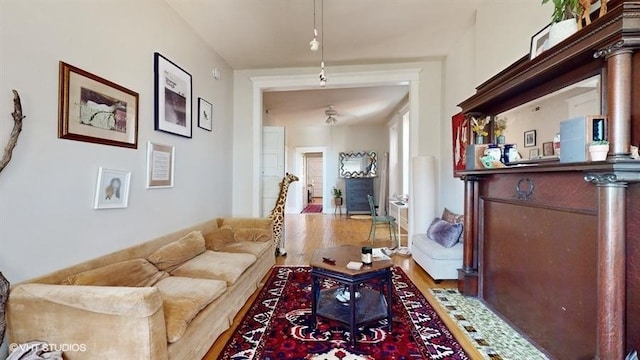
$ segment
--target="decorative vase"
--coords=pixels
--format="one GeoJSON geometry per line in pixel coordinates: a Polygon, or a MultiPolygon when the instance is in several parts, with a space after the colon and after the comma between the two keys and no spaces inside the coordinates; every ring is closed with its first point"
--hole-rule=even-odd
{"type": "Polygon", "coordinates": [[[608,153],[609,149],[609,145],[607,144],[605,145],[591,145],[589,146],[589,150],[590,160],[593,161],[602,161],[606,160],[608,153]]]}
{"type": "Polygon", "coordinates": [[[342,206],[343,202],[343,198],[341,197],[336,197],[335,196],[334,201],[335,206],[342,206]]]}
{"type": "Polygon", "coordinates": [[[483,144],[483,136],[481,135],[476,135],[476,139],[475,144],[483,144]]]}
{"type": "Polygon", "coordinates": [[[505,144],[506,140],[504,135],[499,135],[497,138],[497,144],[505,144]]]}
{"type": "Polygon", "coordinates": [[[565,20],[552,24],[549,30],[548,49],[559,43],[573,34],[578,31],[577,22],[575,18],[565,20]]]}

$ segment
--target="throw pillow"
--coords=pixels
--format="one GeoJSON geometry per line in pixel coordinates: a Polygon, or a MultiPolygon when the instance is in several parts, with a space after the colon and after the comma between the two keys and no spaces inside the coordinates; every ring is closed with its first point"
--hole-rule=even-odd
{"type": "Polygon", "coordinates": [[[158,269],[170,272],[178,267],[188,260],[202,253],[206,250],[205,245],[205,241],[200,231],[193,231],[183,237],[160,248],[147,257],[148,260],[155,265],[158,269]]]}
{"type": "Polygon", "coordinates": [[[219,228],[211,232],[204,236],[205,241],[205,245],[208,250],[220,251],[224,246],[234,242],[234,233],[232,228],[227,226],[223,226],[222,228],[219,228]]]}
{"type": "Polygon", "coordinates": [[[272,236],[272,229],[252,228],[235,228],[235,241],[258,241],[262,242],[271,240],[272,236]]]}
{"type": "Polygon", "coordinates": [[[462,214],[458,214],[451,211],[447,208],[446,207],[443,211],[441,218],[446,221],[452,223],[458,223],[462,224],[464,220],[464,215],[462,214]]]}
{"type": "Polygon", "coordinates": [[[79,285],[110,286],[144,287],[153,286],[156,282],[170,275],[165,272],[158,270],[155,266],[145,259],[133,259],[115,263],[69,276],[62,284],[79,285]]]}
{"type": "Polygon", "coordinates": [[[458,241],[462,233],[462,224],[456,224],[448,222],[439,218],[435,218],[428,228],[427,232],[427,236],[432,240],[444,247],[449,248],[454,246],[458,241]]]}

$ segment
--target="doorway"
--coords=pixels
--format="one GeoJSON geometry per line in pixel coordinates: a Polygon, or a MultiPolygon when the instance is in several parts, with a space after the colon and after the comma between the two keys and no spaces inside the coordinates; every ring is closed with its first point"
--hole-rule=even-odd
{"type": "Polygon", "coordinates": [[[305,173],[307,192],[306,190],[307,195],[306,204],[322,205],[324,195],[323,166],[322,167],[323,159],[323,154],[318,152],[305,153],[306,173],[305,173]]]}

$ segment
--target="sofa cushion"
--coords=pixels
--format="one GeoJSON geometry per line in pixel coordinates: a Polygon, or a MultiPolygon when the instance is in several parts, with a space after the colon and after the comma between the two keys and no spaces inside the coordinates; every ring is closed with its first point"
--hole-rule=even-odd
{"type": "Polygon", "coordinates": [[[236,228],[234,231],[234,239],[237,241],[254,241],[263,242],[271,240],[273,235],[272,229],[254,228],[236,228]]]}
{"type": "Polygon", "coordinates": [[[462,233],[462,224],[451,223],[446,221],[439,218],[435,218],[432,222],[427,230],[427,236],[432,240],[447,248],[454,246],[458,241],[462,233]]]}
{"type": "Polygon", "coordinates": [[[198,279],[170,276],[158,282],[156,286],[160,292],[163,300],[163,308],[168,342],[172,343],[180,339],[186,330],[189,324],[203,308],[220,296],[226,289],[226,284],[224,281],[204,279],[198,279]]]}
{"type": "Polygon", "coordinates": [[[228,226],[224,226],[204,235],[206,249],[211,250],[218,251],[226,245],[234,242],[234,232],[232,228],[228,226]]]}
{"type": "Polygon", "coordinates": [[[139,287],[145,287],[152,286],[161,279],[169,276],[166,272],[158,270],[155,266],[145,259],[132,259],[115,263],[69,276],[62,284],[79,285],[112,286],[139,287]]]}
{"type": "Polygon", "coordinates": [[[147,257],[148,260],[155,265],[158,269],[170,272],[181,265],[185,262],[206,251],[204,239],[200,231],[193,231],[180,239],[163,246],[147,257]]]}
{"type": "Polygon", "coordinates": [[[274,250],[273,244],[270,242],[256,242],[242,241],[238,241],[224,246],[219,250],[221,251],[231,253],[245,253],[252,254],[259,258],[264,254],[269,251],[273,254],[274,250]]]}
{"type": "Polygon", "coordinates": [[[184,264],[169,273],[174,276],[191,277],[196,278],[222,280],[226,281],[229,286],[234,284],[244,271],[248,268],[258,259],[253,254],[239,253],[217,252],[206,249],[205,252],[184,263],[184,264]]]}
{"type": "Polygon", "coordinates": [[[418,256],[418,253],[423,254],[437,260],[461,260],[463,257],[463,243],[458,243],[449,248],[443,247],[443,246],[428,238],[427,234],[414,234],[412,237],[412,249],[414,256],[418,256]]]}

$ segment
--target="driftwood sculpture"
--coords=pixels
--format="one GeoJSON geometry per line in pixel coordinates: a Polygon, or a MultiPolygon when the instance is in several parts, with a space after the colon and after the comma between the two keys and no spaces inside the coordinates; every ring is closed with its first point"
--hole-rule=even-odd
{"type": "MultiPolygon", "coordinates": [[[[14,122],[14,126],[7,144],[4,150],[4,154],[0,162],[0,172],[4,169],[11,159],[13,150],[16,146],[18,137],[22,129],[22,121],[24,118],[20,98],[17,91],[13,89],[14,99],[14,111],[12,115],[14,122]]],[[[6,327],[5,314],[5,308],[9,293],[9,281],[0,273],[0,343],[3,339],[6,327]]]]}
{"type": "Polygon", "coordinates": [[[6,326],[5,315],[5,308],[9,293],[9,283],[7,279],[3,276],[0,271],[0,343],[4,336],[6,326]]]}
{"type": "Polygon", "coordinates": [[[21,103],[19,95],[17,91],[13,89],[14,101],[14,111],[12,115],[14,122],[14,126],[7,144],[4,150],[3,156],[0,162],[0,172],[5,168],[11,159],[13,150],[17,143],[18,137],[22,129],[22,120],[26,117],[23,116],[21,103]]]}
{"type": "MultiPolygon", "coordinates": [[[[581,8],[578,18],[578,29],[581,29],[583,26],[582,22],[585,21],[585,27],[591,23],[590,13],[591,15],[591,5],[596,3],[598,0],[579,0],[580,10],[581,8]]],[[[601,17],[606,14],[607,10],[607,4],[608,0],[601,0],[601,4],[600,8],[599,17],[601,17]]]]}

